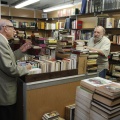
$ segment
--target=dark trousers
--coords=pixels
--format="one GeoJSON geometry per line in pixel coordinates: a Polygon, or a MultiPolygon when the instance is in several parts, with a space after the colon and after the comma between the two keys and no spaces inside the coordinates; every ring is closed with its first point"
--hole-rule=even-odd
{"type": "Polygon", "coordinates": [[[16,104],[13,105],[3,106],[0,105],[0,120],[16,120],[16,104]]]}
{"type": "Polygon", "coordinates": [[[103,69],[99,74],[99,77],[105,78],[106,76],[107,69],[103,69]]]}

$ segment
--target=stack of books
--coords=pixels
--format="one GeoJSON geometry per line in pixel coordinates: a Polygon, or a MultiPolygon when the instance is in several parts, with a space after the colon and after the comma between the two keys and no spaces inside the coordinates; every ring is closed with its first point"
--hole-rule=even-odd
{"type": "Polygon", "coordinates": [[[97,63],[98,53],[95,51],[89,51],[89,53],[87,61],[87,73],[92,73],[97,72],[97,63]]]}
{"type": "MultiPolygon", "coordinates": [[[[103,78],[97,77],[93,77],[95,78],[91,78],[83,80],[80,83],[81,87],[77,87],[76,94],[76,98],[75,105],[76,103],[75,112],[75,120],[81,120],[79,119],[88,120],[88,119],[95,120],[103,120],[105,119],[100,119],[94,118],[93,112],[94,112],[96,111],[92,110],[92,104],[90,104],[94,101],[100,100],[96,98],[95,95],[97,90],[96,89],[102,86],[109,85],[114,82],[111,81],[103,78]]],[[[118,92],[117,95],[118,97],[120,94],[120,92],[118,92]]],[[[106,100],[102,103],[103,105],[106,100]]],[[[118,103],[118,102],[119,101],[115,102],[118,103]]],[[[114,103],[113,105],[115,105],[114,103]]]]}
{"type": "Polygon", "coordinates": [[[53,111],[50,113],[45,113],[42,118],[42,120],[59,120],[59,113],[57,111],[53,111]]]}
{"type": "Polygon", "coordinates": [[[93,99],[91,103],[91,109],[90,116],[92,120],[96,118],[96,117],[101,119],[102,120],[120,120],[120,84],[118,83],[112,82],[112,83],[105,85],[97,87],[93,96],[93,99]]]}
{"type": "Polygon", "coordinates": [[[92,98],[93,92],[92,91],[85,88],[81,86],[82,87],[78,86],[76,90],[76,96],[75,105],[76,103],[75,110],[75,120],[82,120],[80,119],[84,120],[88,120],[89,118],[90,109],[91,103],[90,105],[92,98]]]}
{"type": "Polygon", "coordinates": [[[69,105],[65,107],[65,120],[74,120],[74,116],[75,108],[75,104],[71,104],[73,105],[69,105]]]}

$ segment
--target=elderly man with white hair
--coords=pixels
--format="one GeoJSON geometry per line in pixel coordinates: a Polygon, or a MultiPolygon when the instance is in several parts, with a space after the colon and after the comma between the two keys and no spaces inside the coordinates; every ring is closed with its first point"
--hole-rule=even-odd
{"type": "Polygon", "coordinates": [[[88,42],[87,46],[85,46],[83,47],[93,51],[97,51],[98,53],[97,63],[98,67],[99,77],[101,77],[105,78],[107,69],[108,69],[109,65],[108,60],[108,56],[110,52],[110,46],[111,44],[109,39],[105,36],[104,37],[105,33],[105,29],[101,26],[96,26],[94,30],[93,37],[91,38],[90,39],[88,42]]]}
{"type": "Polygon", "coordinates": [[[16,60],[21,58],[27,50],[31,48],[31,42],[28,42],[24,44],[17,50],[13,52],[10,46],[8,41],[13,38],[16,32],[12,23],[8,20],[4,19],[0,19],[0,120],[16,120],[15,115],[17,114],[14,112],[18,111],[16,109],[16,102],[17,84],[17,78],[20,76],[27,74],[31,68],[31,65],[29,64],[26,66],[19,66],[16,64],[16,60]]]}

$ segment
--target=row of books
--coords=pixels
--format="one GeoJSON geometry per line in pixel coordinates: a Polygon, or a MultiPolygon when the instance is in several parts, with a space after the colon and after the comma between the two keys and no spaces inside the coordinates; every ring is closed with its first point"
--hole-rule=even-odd
{"type": "Polygon", "coordinates": [[[118,65],[113,65],[113,69],[112,74],[113,76],[120,77],[120,66],[118,65]]]}
{"type": "Polygon", "coordinates": [[[67,9],[63,9],[58,11],[58,17],[69,16],[70,16],[74,15],[79,14],[79,8],[69,8],[67,9]]]}
{"type": "Polygon", "coordinates": [[[34,22],[25,22],[13,21],[12,19],[13,26],[16,28],[35,28],[37,26],[37,22],[32,21],[34,22]]]}
{"type": "Polygon", "coordinates": [[[81,86],[78,86],[76,90],[76,99],[75,104],[76,102],[75,113],[75,120],[82,120],[80,119],[87,120],[119,120],[120,118],[120,84],[118,83],[116,83],[106,79],[98,77],[93,77],[95,78],[91,78],[83,80],[80,83],[81,86]]]}
{"type": "Polygon", "coordinates": [[[112,10],[120,9],[120,1],[118,0],[82,0],[82,4],[80,10],[80,14],[90,13],[94,13],[103,11],[112,10]]]}
{"type": "Polygon", "coordinates": [[[109,17],[110,18],[100,17],[98,19],[98,25],[100,25],[104,27],[105,28],[120,28],[120,19],[111,18],[109,17]]]}
{"type": "Polygon", "coordinates": [[[116,44],[120,45],[120,35],[113,35],[112,43],[113,42],[115,44],[116,44]]]}
{"type": "Polygon", "coordinates": [[[39,68],[41,68],[42,73],[52,72],[59,71],[68,70],[72,69],[76,69],[77,68],[77,64],[76,59],[72,58],[74,59],[66,59],[68,58],[61,60],[34,60],[38,62],[39,66],[39,68]]]}
{"type": "Polygon", "coordinates": [[[93,29],[92,31],[90,30],[71,30],[71,35],[73,35],[76,41],[77,40],[89,40],[93,35],[93,29]]]}

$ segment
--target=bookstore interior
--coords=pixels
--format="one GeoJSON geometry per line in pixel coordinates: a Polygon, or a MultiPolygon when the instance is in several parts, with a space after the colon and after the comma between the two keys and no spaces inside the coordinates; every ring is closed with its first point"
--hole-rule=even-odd
{"type": "MultiPolygon", "coordinates": [[[[29,62],[32,66],[32,68],[27,75],[20,77],[18,83],[18,99],[17,104],[18,120],[120,120],[120,38],[120,0],[63,0],[63,3],[57,0],[58,4],[53,6],[50,6],[51,10],[46,7],[50,1],[54,3],[54,0],[46,0],[46,4],[42,5],[39,7],[33,8],[32,4],[36,4],[32,2],[29,8],[23,2],[23,8],[17,7],[18,1],[21,3],[21,0],[16,1],[10,5],[6,4],[7,2],[3,0],[1,6],[1,18],[10,20],[12,22],[16,32],[14,39],[9,40],[9,43],[13,51],[18,49],[22,45],[26,42],[31,41],[33,46],[26,52],[22,58],[16,61],[17,66],[26,66],[29,62]],[[107,70],[106,77],[104,78],[99,77],[97,60],[99,56],[98,52],[83,48],[87,46],[89,39],[94,35],[94,28],[97,26],[103,26],[105,29],[105,36],[109,39],[111,43],[110,50],[108,57],[109,65],[109,69],[107,70]],[[67,6],[63,7],[63,6],[68,4],[72,6],[67,6]]],[[[45,0],[37,0],[37,4],[42,4],[45,0]]],[[[30,4],[30,0],[28,0],[30,4]]]]}

